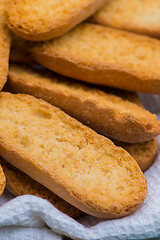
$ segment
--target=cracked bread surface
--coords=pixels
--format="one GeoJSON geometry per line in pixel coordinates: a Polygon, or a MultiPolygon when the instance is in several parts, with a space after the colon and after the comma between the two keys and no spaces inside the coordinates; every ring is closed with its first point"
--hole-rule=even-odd
{"type": "Polygon", "coordinates": [[[109,0],[96,14],[91,17],[91,21],[104,25],[112,27],[119,29],[122,29],[142,34],[146,34],[155,37],[159,37],[160,35],[160,24],[159,26],[160,16],[159,14],[160,10],[160,0],[153,0],[155,1],[149,0],[142,1],[136,0],[109,0]]]}
{"type": "Polygon", "coordinates": [[[135,160],[124,150],[115,146],[110,140],[98,134],[69,116],[57,108],[42,100],[37,99],[31,96],[22,94],[12,94],[4,92],[0,94],[0,153],[3,158],[42,184],[68,202],[86,213],[99,217],[108,218],[117,218],[125,216],[131,213],[141,205],[145,198],[147,193],[147,186],[146,179],[135,160]]]}
{"type": "Polygon", "coordinates": [[[62,35],[74,27],[81,22],[89,17],[102,7],[106,2],[108,0],[98,0],[100,1],[94,0],[66,0],[68,1],[60,0],[44,0],[46,1],[38,0],[29,0],[25,1],[17,0],[10,0],[6,11],[6,15],[9,28],[17,35],[28,40],[37,41],[42,41],[56,37],[62,35]]]}
{"type": "Polygon", "coordinates": [[[126,90],[160,94],[160,70],[159,66],[160,56],[160,41],[149,37],[135,34],[115,29],[93,24],[83,23],[61,37],[52,40],[40,43],[35,43],[31,51],[36,60],[45,67],[49,69],[64,75],[77,79],[96,84],[111,86],[126,90]]]}
{"type": "Polygon", "coordinates": [[[83,214],[82,212],[60,198],[52,192],[50,191],[42,185],[31,178],[26,174],[16,168],[3,159],[1,158],[0,157],[0,162],[3,167],[3,170],[5,174],[6,178],[6,188],[12,193],[16,196],[25,195],[29,194],[30,195],[34,195],[42,198],[47,200],[54,205],[57,209],[70,216],[70,217],[77,218],[82,216],[83,214]]]}
{"type": "Polygon", "coordinates": [[[7,80],[8,70],[8,64],[9,58],[10,46],[11,38],[9,30],[7,24],[6,25],[5,10],[6,5],[8,2],[8,0],[1,0],[0,3],[0,54],[1,52],[0,61],[0,90],[2,89],[5,84],[7,80]]]}
{"type": "MultiPolygon", "coordinates": [[[[131,143],[142,142],[152,139],[160,133],[160,124],[157,119],[156,115],[151,113],[137,105],[108,92],[101,91],[79,82],[74,82],[74,80],[68,79],[58,75],[42,71],[15,65],[11,65],[9,73],[9,83],[12,89],[17,92],[22,93],[30,94],[43,99],[64,111],[101,134],[117,140],[131,143]]],[[[133,94],[128,94],[128,96],[133,96],[133,94]]],[[[137,101],[136,96],[133,101],[137,101]]]]}

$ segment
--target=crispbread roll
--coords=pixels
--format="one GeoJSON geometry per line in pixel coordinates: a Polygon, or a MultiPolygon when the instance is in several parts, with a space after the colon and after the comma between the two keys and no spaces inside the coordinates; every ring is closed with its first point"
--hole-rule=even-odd
{"type": "Polygon", "coordinates": [[[91,19],[93,22],[112,27],[126,30],[142,34],[146,34],[155,37],[160,37],[160,24],[159,26],[160,18],[160,0],[147,0],[143,1],[137,0],[109,0],[102,9],[99,10],[91,19]]]}
{"type": "Polygon", "coordinates": [[[146,179],[134,159],[124,150],[115,146],[110,140],[98,134],[89,128],[86,127],[57,108],[42,100],[37,99],[29,95],[4,93],[0,93],[0,155],[16,167],[23,171],[62,198],[66,201],[83,211],[94,216],[106,218],[118,218],[128,215],[141,205],[147,194],[147,186],[146,179]]]}
{"type": "Polygon", "coordinates": [[[81,83],[76,83],[72,80],[67,79],[55,74],[40,72],[40,70],[36,71],[32,68],[24,68],[26,67],[11,65],[9,73],[9,83],[12,89],[17,92],[30,94],[43,99],[56,106],[75,118],[102,134],[117,140],[132,143],[143,142],[151,139],[160,133],[160,124],[157,120],[157,116],[140,107],[115,95],[98,90],[81,83]]]}
{"type": "Polygon", "coordinates": [[[14,63],[27,64],[32,64],[36,62],[30,53],[29,48],[31,47],[32,43],[33,42],[30,42],[21,38],[20,38],[13,34],[12,37],[12,42],[11,46],[10,59],[9,57],[10,62],[14,63]]]}
{"type": "Polygon", "coordinates": [[[0,162],[2,165],[6,178],[6,188],[12,193],[16,196],[25,195],[27,194],[32,195],[38,196],[49,201],[51,203],[58,209],[64,213],[70,216],[70,217],[77,218],[83,215],[83,213],[79,210],[69,204],[50,191],[40,184],[31,178],[26,174],[22,172],[4,160],[5,159],[0,158],[0,162]]]}
{"type": "Polygon", "coordinates": [[[158,147],[157,140],[156,138],[149,141],[142,143],[138,143],[132,144],[128,143],[124,143],[113,140],[113,141],[116,145],[121,147],[125,149],[136,161],[143,172],[147,170],[153,163],[157,154],[158,147]]]}
{"type": "Polygon", "coordinates": [[[0,164],[0,194],[1,196],[5,188],[6,183],[6,179],[2,168],[0,164]]]}
{"type": "Polygon", "coordinates": [[[60,0],[49,0],[45,1],[41,0],[29,0],[25,1],[17,0],[10,0],[10,1],[7,7],[6,14],[7,19],[9,28],[17,35],[28,40],[37,41],[41,41],[50,39],[62,35],[74,27],[81,22],[89,17],[102,7],[106,2],[108,0],[66,0],[68,1],[60,0]]]}
{"type": "Polygon", "coordinates": [[[34,47],[31,50],[33,55],[39,63],[52,70],[64,75],[77,79],[92,83],[111,86],[132,91],[137,91],[160,94],[160,70],[159,66],[160,58],[160,41],[155,39],[130,33],[93,24],[83,23],[65,35],[54,40],[52,40],[42,43],[36,43],[34,47]]]}
{"type": "Polygon", "coordinates": [[[6,5],[8,2],[8,0],[0,0],[0,90],[3,88],[6,82],[8,73],[8,66],[9,56],[10,46],[11,38],[9,30],[6,24],[5,13],[5,9],[6,5]]]}

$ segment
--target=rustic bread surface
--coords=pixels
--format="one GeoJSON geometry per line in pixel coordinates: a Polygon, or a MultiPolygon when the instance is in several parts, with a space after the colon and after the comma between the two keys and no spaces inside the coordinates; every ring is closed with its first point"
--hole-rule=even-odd
{"type": "Polygon", "coordinates": [[[160,56],[160,41],[152,38],[106,27],[94,24],[82,23],[71,31],[63,36],[43,43],[35,43],[35,44],[31,51],[37,61],[49,69],[70,77],[88,82],[102,85],[106,85],[132,91],[136,91],[160,94],[160,70],[159,66],[160,56]]]}
{"type": "MultiPolygon", "coordinates": [[[[13,65],[10,67],[9,78],[9,83],[12,89],[13,89],[17,92],[30,94],[43,99],[61,109],[73,117],[92,128],[98,132],[104,135],[120,141],[134,143],[147,141],[153,138],[160,133],[160,125],[155,115],[134,104],[115,95],[95,89],[80,82],[78,83],[55,74],[48,73],[38,70],[37,71],[32,68],[28,68],[20,66],[13,65]]],[[[129,94],[127,95],[133,96],[133,94],[129,94]]]]}
{"type": "Polygon", "coordinates": [[[0,155],[16,167],[24,172],[74,206],[87,213],[98,217],[109,218],[117,218],[125,216],[129,214],[142,204],[147,194],[147,186],[146,179],[135,160],[124,150],[115,146],[110,140],[98,134],[89,128],[86,127],[57,108],[42,100],[37,99],[31,96],[22,94],[12,94],[4,92],[0,94],[0,155]]]}
{"type": "Polygon", "coordinates": [[[160,13],[159,15],[160,9],[160,0],[153,0],[155,1],[149,0],[142,1],[136,0],[109,0],[102,9],[99,10],[91,19],[93,22],[112,27],[126,30],[142,34],[146,34],[155,37],[159,37],[160,35],[160,13]]]}
{"type": "Polygon", "coordinates": [[[147,170],[153,163],[157,154],[158,146],[157,139],[152,139],[152,140],[142,143],[138,143],[134,144],[126,143],[119,142],[114,140],[113,142],[118,146],[119,146],[125,149],[136,161],[143,172],[147,170]]]}
{"type": "Polygon", "coordinates": [[[93,14],[98,10],[105,4],[107,0],[66,0],[68,1],[60,0],[45,0],[47,1],[39,0],[29,0],[25,1],[17,0],[10,0],[10,1],[7,7],[6,14],[8,25],[11,30],[17,35],[28,40],[36,41],[40,41],[50,39],[62,35],[81,22],[86,19],[93,14]]]}
{"type": "Polygon", "coordinates": [[[7,80],[8,70],[8,64],[9,58],[10,46],[11,38],[10,33],[8,27],[6,23],[5,14],[5,9],[6,5],[8,2],[8,0],[1,0],[0,3],[0,90],[2,89],[5,84],[7,80]]]}

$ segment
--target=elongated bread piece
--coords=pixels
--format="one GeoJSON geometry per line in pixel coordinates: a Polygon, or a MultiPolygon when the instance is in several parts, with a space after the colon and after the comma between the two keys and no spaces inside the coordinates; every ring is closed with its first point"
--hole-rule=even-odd
{"type": "Polygon", "coordinates": [[[5,188],[6,183],[6,179],[2,168],[0,164],[0,194],[1,196],[5,188]]]}
{"type": "Polygon", "coordinates": [[[70,216],[70,217],[77,218],[83,215],[83,213],[79,210],[74,207],[63,200],[40,184],[31,178],[26,174],[16,168],[3,159],[1,158],[0,157],[0,162],[3,168],[6,178],[6,188],[12,193],[16,196],[24,195],[28,194],[31,195],[35,195],[47,200],[51,203],[58,209],[64,213],[70,216]]]}
{"type": "MultiPolygon", "coordinates": [[[[82,121],[90,126],[94,127],[95,123],[90,124],[94,119],[96,123],[102,119],[106,119],[109,108],[112,108],[112,111],[116,111],[116,113],[123,114],[128,112],[126,111],[130,109],[130,103],[128,106],[128,102],[129,101],[136,104],[142,107],[142,104],[137,95],[137,94],[120,90],[111,89],[106,88],[107,93],[94,89],[88,86],[81,83],[76,83],[75,84],[73,80],[69,80],[58,75],[44,72],[45,71],[36,71],[35,69],[31,68],[22,67],[22,66],[11,65],[9,73],[9,85],[15,92],[26,93],[30,94],[43,99],[60,108],[69,114],[73,116],[82,121]],[[96,106],[92,115],[91,112],[90,108],[86,106],[86,101],[91,101],[95,103],[96,106]],[[127,101],[123,101],[115,96],[115,94],[122,98],[127,101]],[[120,106],[124,106],[124,110],[120,113],[120,106]],[[100,109],[104,109],[104,113],[98,114],[100,109]],[[97,117],[97,113],[98,115],[98,120],[97,117]]],[[[129,152],[130,155],[136,160],[142,171],[146,170],[151,166],[154,161],[157,151],[158,146],[156,139],[143,143],[134,144],[124,143],[116,141],[115,144],[122,147],[129,152]]],[[[125,133],[125,129],[123,133],[123,130],[121,126],[118,131],[126,138],[125,133]]],[[[108,125],[108,129],[116,127],[108,125]]],[[[133,113],[133,110],[128,117],[130,118],[133,113]]],[[[132,136],[136,133],[131,133],[131,140],[132,136]]],[[[112,123],[115,121],[111,118],[112,123]]],[[[140,110],[139,113],[143,114],[140,110]]],[[[104,134],[104,128],[103,131],[104,134]]]]}
{"type": "Polygon", "coordinates": [[[160,13],[159,15],[160,9],[160,0],[153,0],[155,1],[149,0],[142,1],[138,0],[109,0],[102,9],[97,12],[90,20],[103,25],[109,26],[120,29],[131,31],[138,33],[145,34],[155,37],[160,37],[160,13]]]}
{"type": "Polygon", "coordinates": [[[0,155],[16,167],[21,170],[65,200],[79,209],[87,213],[99,217],[108,218],[117,218],[125,216],[132,212],[142,203],[146,196],[147,192],[147,186],[145,177],[138,166],[135,160],[124,150],[115,146],[110,140],[98,134],[89,128],[86,127],[57,108],[42,100],[40,100],[28,95],[18,94],[16,95],[4,92],[0,94],[0,155]]]}
{"type": "Polygon", "coordinates": [[[47,73],[33,70],[32,68],[27,68],[14,65],[10,67],[9,76],[9,83],[12,89],[17,92],[30,94],[43,99],[56,106],[75,118],[102,134],[121,141],[133,143],[138,142],[143,142],[151,139],[160,133],[160,124],[157,120],[157,116],[140,107],[115,95],[92,88],[80,82],[75,84],[73,80],[67,79],[55,74],[47,73]]]}
{"type": "Polygon", "coordinates": [[[6,23],[5,14],[5,9],[6,5],[8,2],[8,0],[1,0],[0,3],[0,90],[2,89],[6,82],[8,73],[8,66],[9,56],[10,46],[11,38],[9,30],[6,23]]]}
{"type": "Polygon", "coordinates": [[[83,23],[65,35],[54,40],[52,40],[42,43],[36,43],[32,50],[31,49],[33,55],[37,61],[46,67],[61,74],[85,81],[98,84],[111,86],[126,90],[137,91],[160,94],[160,70],[159,66],[160,56],[160,41],[145,36],[141,36],[131,33],[92,24],[83,23]]]}
{"type": "MultiPolygon", "coordinates": [[[[131,143],[133,144],[121,142],[114,140],[113,141],[115,145],[122,147],[134,158],[143,172],[147,170],[153,163],[157,154],[158,149],[158,145],[156,137],[155,139],[151,139],[150,141],[139,143],[131,143]]],[[[130,92],[120,91],[115,90],[115,93],[119,95],[121,97],[136,104],[141,107],[143,107],[143,106],[137,94],[134,94],[130,92]]]]}
{"type": "Polygon", "coordinates": [[[9,28],[17,35],[28,40],[37,41],[45,40],[53,38],[62,35],[93,14],[103,6],[108,0],[66,0],[68,1],[60,0],[49,0],[45,1],[41,0],[30,0],[26,1],[16,0],[10,0],[6,13],[9,28]]]}
{"type": "MultiPolygon", "coordinates": [[[[60,108],[69,114],[75,117],[81,121],[91,127],[91,121],[95,120],[96,123],[102,119],[106,119],[104,114],[108,115],[106,110],[112,107],[112,111],[120,112],[119,104],[124,106],[124,110],[126,115],[127,110],[130,109],[130,103],[128,107],[128,102],[129,101],[136,104],[142,107],[142,104],[138,97],[135,93],[112,89],[106,89],[107,93],[94,89],[88,86],[81,83],[76,83],[75,84],[73,80],[69,80],[58,75],[44,72],[45,71],[37,71],[32,68],[28,68],[21,66],[11,65],[9,73],[9,79],[8,83],[15,92],[23,93],[27,93],[43,99],[60,108]],[[87,107],[88,111],[86,111],[86,101],[91,101],[95,101],[96,106],[94,109],[94,114],[90,114],[91,110],[87,107]],[[100,115],[99,113],[99,108],[104,109],[104,113],[100,115]],[[123,101],[115,96],[115,94],[120,96],[122,98],[127,101],[123,101]],[[74,105],[70,104],[73,102],[74,105]],[[97,113],[98,115],[98,120],[97,117],[97,113]],[[76,99],[75,101],[72,99],[76,99]]],[[[114,141],[115,144],[122,147],[129,152],[130,155],[136,160],[142,171],[146,170],[153,164],[158,148],[157,141],[158,140],[154,139],[147,142],[135,144],[124,143],[116,141],[114,141]]],[[[126,138],[126,137],[121,126],[118,131],[126,138]]],[[[116,127],[108,125],[107,129],[116,127]]],[[[130,118],[134,111],[132,111],[128,117],[130,118]]],[[[131,135],[131,139],[134,134],[133,132],[131,135]]],[[[124,115],[124,112],[119,113],[124,115]]],[[[92,123],[93,128],[95,124],[92,123]]],[[[126,124],[125,120],[123,124],[126,124]]],[[[111,118],[112,123],[114,122],[111,118]]],[[[144,114],[139,111],[139,113],[144,114]]],[[[103,131],[104,134],[104,128],[103,131]]]]}
{"type": "Polygon", "coordinates": [[[10,56],[10,62],[15,63],[19,63],[32,64],[36,62],[30,53],[29,49],[31,46],[32,42],[30,42],[21,38],[20,38],[13,34],[12,36],[12,40],[10,56]]]}
{"type": "Polygon", "coordinates": [[[123,148],[135,159],[142,171],[146,171],[153,163],[157,154],[158,147],[157,140],[156,138],[149,141],[142,143],[138,143],[134,144],[126,143],[119,142],[114,140],[113,142],[118,146],[122,147],[123,148]]]}

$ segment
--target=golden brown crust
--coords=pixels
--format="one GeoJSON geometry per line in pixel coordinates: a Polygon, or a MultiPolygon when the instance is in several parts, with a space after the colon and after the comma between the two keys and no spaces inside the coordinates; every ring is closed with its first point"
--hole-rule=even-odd
{"type": "Polygon", "coordinates": [[[160,94],[160,77],[159,66],[155,63],[160,61],[159,51],[160,53],[160,46],[159,41],[151,38],[130,33],[93,24],[88,24],[84,23],[81,24],[73,30],[61,37],[53,40],[42,43],[37,43],[31,50],[32,54],[38,62],[49,69],[70,77],[92,83],[111,86],[126,90],[160,94]],[[139,45],[142,50],[137,50],[139,45]],[[154,64],[151,68],[151,61],[153,63],[154,60],[154,64]]]}
{"type": "Polygon", "coordinates": [[[123,29],[129,31],[136,32],[134,33],[144,34],[155,37],[160,37],[160,30],[159,23],[160,19],[159,15],[160,5],[160,1],[158,0],[153,1],[151,0],[144,1],[134,0],[109,0],[104,6],[103,8],[99,10],[96,14],[91,17],[90,21],[101,24],[107,26],[113,27],[119,29],[123,29]]]}
{"type": "Polygon", "coordinates": [[[0,90],[3,88],[7,80],[8,68],[9,55],[10,47],[11,38],[9,30],[6,24],[5,13],[5,9],[6,5],[8,2],[8,0],[1,0],[0,3],[0,55],[1,53],[0,60],[0,90]]]}
{"type": "Polygon", "coordinates": [[[147,186],[145,177],[142,173],[134,159],[125,151],[121,148],[117,148],[109,139],[97,134],[92,130],[84,126],[58,109],[43,101],[27,95],[18,94],[0,93],[1,122],[0,125],[0,153],[2,157],[11,163],[16,167],[29,175],[68,202],[81,210],[97,217],[114,218],[125,216],[132,212],[142,203],[146,196],[147,192],[147,186]],[[9,108],[6,108],[6,103],[9,108]]]}
{"type": "Polygon", "coordinates": [[[116,145],[121,147],[125,149],[136,161],[143,172],[147,170],[153,163],[157,154],[158,146],[157,139],[153,139],[147,142],[135,144],[124,143],[113,140],[115,141],[113,141],[116,145]]]}
{"type": "Polygon", "coordinates": [[[81,22],[86,19],[98,10],[105,4],[107,0],[80,0],[73,3],[73,1],[49,1],[35,0],[24,2],[17,0],[11,0],[7,8],[6,15],[8,23],[9,28],[17,35],[25,39],[35,41],[42,41],[57,37],[62,35],[67,32],[81,22]]]}
{"type": "Polygon", "coordinates": [[[2,168],[0,164],[0,194],[1,196],[5,188],[6,183],[6,179],[2,168]]]}
{"type": "MultiPolygon", "coordinates": [[[[74,81],[64,78],[58,75],[44,72],[36,71],[32,68],[24,68],[26,67],[12,65],[10,68],[9,77],[9,84],[15,92],[30,94],[36,97],[43,99],[66,112],[73,117],[92,128],[98,132],[104,135],[120,141],[133,143],[146,141],[153,138],[160,133],[160,126],[155,115],[152,114],[140,107],[115,95],[95,89],[81,83],[74,83],[74,81]]],[[[133,99],[137,102],[137,97],[133,99]]],[[[132,94],[128,94],[129,96],[133,96],[132,94]]]]}
{"type": "Polygon", "coordinates": [[[7,189],[16,196],[25,195],[30,194],[28,195],[33,195],[38,196],[49,201],[51,203],[58,209],[64,213],[70,216],[70,217],[77,218],[85,214],[83,213],[60,198],[53,193],[37,182],[35,181],[27,175],[14,167],[3,159],[1,157],[0,162],[2,164],[3,168],[6,178],[7,181],[6,186],[7,189]]]}

